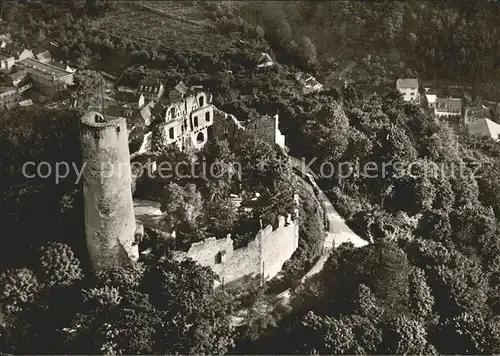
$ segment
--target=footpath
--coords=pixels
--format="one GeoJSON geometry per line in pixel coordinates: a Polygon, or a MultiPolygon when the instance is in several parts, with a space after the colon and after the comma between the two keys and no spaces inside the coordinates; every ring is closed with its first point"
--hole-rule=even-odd
{"type": "MultiPolygon", "coordinates": [[[[369,243],[355,233],[348,227],[343,218],[339,215],[326,195],[319,187],[307,166],[299,159],[294,157],[290,157],[291,165],[301,173],[296,173],[299,179],[309,184],[312,188],[317,199],[320,203],[325,215],[325,221],[326,235],[323,242],[324,252],[312,267],[300,280],[301,284],[305,282],[310,277],[317,274],[323,269],[325,264],[328,259],[333,248],[336,248],[343,243],[348,242],[352,243],[356,248],[363,247],[369,243]]],[[[290,298],[292,290],[288,289],[277,296],[282,304],[286,304],[290,298]]]]}

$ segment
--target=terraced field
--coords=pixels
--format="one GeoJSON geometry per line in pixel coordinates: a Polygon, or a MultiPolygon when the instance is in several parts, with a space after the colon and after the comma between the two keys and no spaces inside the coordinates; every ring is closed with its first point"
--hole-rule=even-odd
{"type": "Polygon", "coordinates": [[[118,36],[142,44],[152,44],[159,43],[159,50],[178,52],[195,51],[202,53],[209,54],[217,53],[228,46],[228,39],[220,35],[207,23],[199,23],[188,19],[173,12],[169,12],[168,8],[164,3],[162,9],[157,8],[139,2],[137,3],[129,3],[125,6],[122,6],[118,12],[109,16],[100,22],[100,30],[107,32],[112,36],[118,36]]]}
{"type": "Polygon", "coordinates": [[[210,20],[207,19],[207,15],[205,10],[201,5],[191,4],[187,1],[139,1],[142,5],[146,6],[168,13],[173,16],[184,19],[192,21],[196,23],[201,24],[210,25],[210,20]]]}

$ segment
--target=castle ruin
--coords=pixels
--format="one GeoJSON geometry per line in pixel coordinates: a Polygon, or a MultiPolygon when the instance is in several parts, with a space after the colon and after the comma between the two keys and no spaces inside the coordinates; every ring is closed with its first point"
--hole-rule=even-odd
{"type": "Polygon", "coordinates": [[[138,258],[139,253],[137,244],[135,240],[136,225],[131,187],[131,176],[130,157],[128,145],[127,123],[125,118],[106,118],[101,114],[94,111],[89,111],[81,119],[81,146],[84,165],[83,182],[85,210],[85,227],[87,246],[91,264],[95,270],[127,265],[138,258]]]}

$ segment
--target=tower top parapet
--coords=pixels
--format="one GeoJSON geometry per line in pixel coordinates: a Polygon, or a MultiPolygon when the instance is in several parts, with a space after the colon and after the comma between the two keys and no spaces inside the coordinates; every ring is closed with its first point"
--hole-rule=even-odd
{"type": "Polygon", "coordinates": [[[89,111],[85,113],[81,119],[81,123],[91,127],[98,128],[116,127],[126,123],[126,119],[121,117],[118,118],[114,117],[111,118],[104,115],[95,111],[89,111]]]}

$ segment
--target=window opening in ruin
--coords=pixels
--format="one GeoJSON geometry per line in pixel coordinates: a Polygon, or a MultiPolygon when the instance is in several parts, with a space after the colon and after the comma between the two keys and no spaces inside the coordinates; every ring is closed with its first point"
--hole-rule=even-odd
{"type": "Polygon", "coordinates": [[[206,112],[208,113],[205,113],[205,116],[206,122],[210,122],[210,112],[206,112]]]}
{"type": "Polygon", "coordinates": [[[204,137],[203,132],[199,132],[197,136],[197,141],[199,144],[204,142],[204,137]]]}
{"type": "Polygon", "coordinates": [[[194,126],[197,127],[198,127],[198,118],[196,115],[194,118],[194,126]]]}
{"type": "Polygon", "coordinates": [[[223,250],[219,252],[215,255],[215,264],[220,264],[224,262],[225,262],[226,252],[226,250],[223,250]]]}
{"type": "Polygon", "coordinates": [[[203,107],[204,103],[204,97],[202,96],[200,96],[199,101],[199,106],[202,107],[203,107]]]}

